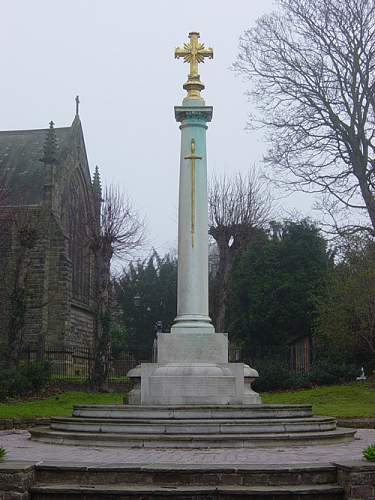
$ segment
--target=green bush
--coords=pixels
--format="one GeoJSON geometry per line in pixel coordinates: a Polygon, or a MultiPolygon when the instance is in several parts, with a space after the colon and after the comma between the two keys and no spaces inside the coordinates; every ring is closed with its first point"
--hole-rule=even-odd
{"type": "Polygon", "coordinates": [[[373,444],[364,449],[362,453],[365,459],[372,462],[375,462],[375,444],[373,444]]]}
{"type": "Polygon", "coordinates": [[[42,389],[46,386],[50,378],[51,370],[51,364],[45,360],[41,362],[36,362],[29,365],[21,366],[16,369],[0,369],[0,400],[4,400],[9,397],[20,397],[39,392],[42,389]]]}
{"type": "Polygon", "coordinates": [[[298,373],[291,371],[288,365],[285,361],[278,359],[263,359],[255,361],[252,365],[259,373],[259,379],[254,383],[254,387],[257,391],[264,392],[285,390],[292,389],[309,388],[317,386],[340,384],[354,381],[359,372],[358,367],[342,363],[338,364],[326,361],[321,361],[314,363],[309,373],[298,373]]]}
{"type": "Polygon", "coordinates": [[[333,363],[328,360],[319,360],[313,364],[312,368],[309,374],[312,385],[328,385],[339,384],[347,382],[352,382],[359,375],[359,371],[358,367],[344,363],[333,363]]]}
{"type": "Polygon", "coordinates": [[[31,384],[33,391],[37,392],[44,388],[48,383],[50,379],[51,375],[51,363],[47,361],[42,361],[44,362],[39,362],[31,364],[26,370],[26,375],[28,379],[31,384]]]}
{"type": "Polygon", "coordinates": [[[254,388],[258,391],[263,392],[310,387],[310,381],[308,375],[292,372],[285,361],[279,360],[274,360],[264,359],[256,361],[253,366],[259,373],[260,377],[255,381],[254,388]]]}
{"type": "Polygon", "coordinates": [[[7,454],[7,450],[4,448],[0,447],[0,462],[4,461],[5,458],[7,454]]]}

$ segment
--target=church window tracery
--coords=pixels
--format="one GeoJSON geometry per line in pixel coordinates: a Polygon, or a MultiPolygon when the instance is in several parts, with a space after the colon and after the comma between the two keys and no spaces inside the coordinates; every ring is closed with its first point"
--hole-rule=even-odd
{"type": "Polygon", "coordinates": [[[68,206],[67,229],[69,240],[69,254],[72,264],[72,293],[73,299],[88,305],[90,297],[91,265],[91,254],[88,231],[88,217],[84,194],[80,184],[79,176],[76,173],[72,178],[67,191],[69,202],[68,206]]]}

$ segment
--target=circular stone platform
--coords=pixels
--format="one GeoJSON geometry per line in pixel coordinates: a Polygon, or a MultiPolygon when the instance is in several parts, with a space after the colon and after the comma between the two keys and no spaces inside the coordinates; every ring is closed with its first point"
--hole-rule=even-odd
{"type": "Polygon", "coordinates": [[[71,418],[59,417],[53,418],[49,427],[37,427],[30,430],[31,439],[48,443],[94,446],[165,448],[246,448],[265,446],[320,444],[338,443],[352,441],[355,430],[337,428],[335,418],[313,416],[311,405],[198,406],[174,406],[88,405],[75,407],[71,418]]]}

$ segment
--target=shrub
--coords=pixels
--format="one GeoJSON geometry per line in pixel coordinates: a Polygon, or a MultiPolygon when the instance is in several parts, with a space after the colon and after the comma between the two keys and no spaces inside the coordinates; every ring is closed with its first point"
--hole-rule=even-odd
{"type": "Polygon", "coordinates": [[[365,459],[372,462],[375,462],[375,444],[373,444],[364,449],[362,453],[365,459]]]}
{"type": "Polygon", "coordinates": [[[258,371],[260,376],[254,384],[256,390],[262,392],[290,389],[296,389],[310,386],[310,381],[308,375],[292,372],[285,361],[279,360],[265,359],[254,362],[254,368],[258,371]]]}
{"type": "Polygon", "coordinates": [[[7,450],[4,448],[0,447],[0,462],[4,461],[5,458],[7,454],[7,450]]]}
{"type": "Polygon", "coordinates": [[[31,385],[33,391],[37,392],[44,388],[48,383],[50,379],[51,375],[51,363],[47,361],[43,361],[41,362],[34,363],[30,365],[30,366],[26,368],[26,375],[31,385]]]}
{"type": "Polygon", "coordinates": [[[38,392],[46,386],[50,378],[51,371],[51,367],[50,363],[46,361],[41,361],[14,369],[0,369],[0,400],[4,400],[8,397],[19,397],[38,392]]]}
{"type": "Polygon", "coordinates": [[[254,383],[254,389],[261,392],[285,389],[289,387],[289,371],[285,363],[279,361],[263,360],[258,360],[250,364],[252,366],[259,372],[259,378],[254,383]]]}
{"type": "Polygon", "coordinates": [[[317,386],[339,384],[355,380],[359,373],[358,367],[343,363],[337,364],[323,360],[314,363],[309,373],[298,373],[291,371],[288,365],[285,361],[278,359],[262,359],[254,362],[254,368],[258,370],[260,376],[254,384],[256,390],[262,392],[306,388],[317,386]]]}
{"type": "Polygon", "coordinates": [[[312,368],[309,375],[312,385],[328,385],[339,384],[347,382],[352,382],[359,375],[359,368],[345,363],[333,363],[327,360],[319,360],[313,364],[312,368]]]}

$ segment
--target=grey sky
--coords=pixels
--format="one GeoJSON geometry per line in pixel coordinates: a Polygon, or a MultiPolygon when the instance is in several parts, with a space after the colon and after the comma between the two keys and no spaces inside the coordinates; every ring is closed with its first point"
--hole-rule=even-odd
{"type": "MultiPolygon", "coordinates": [[[[179,128],[174,119],[173,106],[181,103],[184,93],[182,88],[189,67],[173,57],[174,48],[186,42],[188,31],[200,31],[202,42],[214,49],[214,59],[201,66],[201,77],[207,88],[203,94],[207,105],[214,105],[214,116],[208,131],[208,157],[209,173],[246,171],[261,160],[264,147],[261,136],[244,130],[250,106],[244,95],[245,85],[228,69],[236,57],[239,35],[260,15],[272,9],[273,0],[203,0],[195,2],[164,0],[1,0],[2,28],[0,32],[2,58],[0,130],[47,127],[52,118],[57,126],[69,125],[74,117],[75,95],[79,93],[81,102],[80,111],[91,168],[98,164],[104,181],[117,183],[129,194],[135,205],[148,221],[148,247],[154,246],[162,252],[177,245],[177,195],[179,160],[179,128]]],[[[298,203],[299,210],[303,210],[305,198],[286,201],[288,206],[298,203]]]]}

